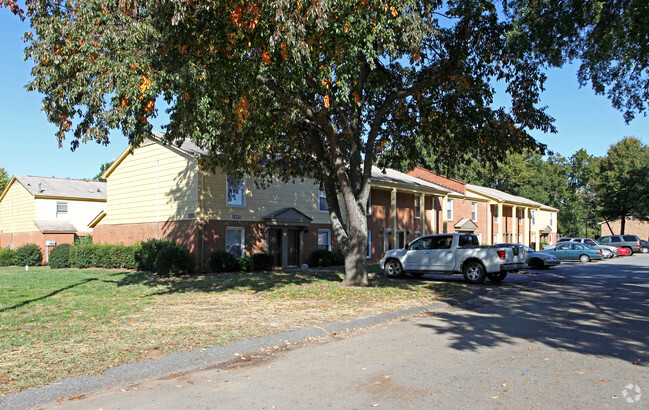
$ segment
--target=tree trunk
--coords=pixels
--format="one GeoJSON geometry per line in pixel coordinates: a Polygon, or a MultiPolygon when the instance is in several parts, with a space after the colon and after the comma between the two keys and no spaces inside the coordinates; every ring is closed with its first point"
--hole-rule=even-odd
{"type": "Polygon", "coordinates": [[[360,227],[350,227],[350,232],[356,233],[348,239],[350,239],[349,245],[343,249],[343,254],[345,258],[345,276],[342,282],[343,286],[349,286],[362,287],[369,286],[369,281],[367,273],[367,262],[366,258],[367,248],[367,230],[360,227]]]}
{"type": "Polygon", "coordinates": [[[624,235],[625,234],[626,216],[624,216],[621,218],[621,222],[620,235],[624,235]]]}

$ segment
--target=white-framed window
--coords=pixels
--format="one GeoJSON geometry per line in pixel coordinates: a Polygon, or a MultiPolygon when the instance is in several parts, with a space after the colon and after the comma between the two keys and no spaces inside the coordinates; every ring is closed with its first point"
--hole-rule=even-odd
{"type": "Polygon", "coordinates": [[[331,251],[331,231],[328,229],[318,229],[318,249],[320,250],[324,250],[331,251]]]}
{"type": "Polygon", "coordinates": [[[56,217],[67,216],[68,210],[68,203],[66,202],[57,202],[56,205],[56,217]]]}
{"type": "Polygon", "coordinates": [[[246,181],[245,176],[239,181],[231,176],[227,176],[226,181],[226,201],[228,206],[237,207],[246,207],[246,181]]]}
{"type": "Polygon", "coordinates": [[[447,198],[447,221],[452,221],[453,219],[453,199],[451,198],[447,198]]]}
{"type": "Polygon", "coordinates": [[[531,210],[530,213],[531,221],[531,225],[534,226],[536,225],[536,212],[535,210],[531,210]]]}
{"type": "Polygon", "coordinates": [[[319,212],[329,212],[329,210],[327,200],[326,193],[323,187],[321,185],[318,190],[318,208],[319,212]]]}
{"type": "Polygon", "coordinates": [[[245,255],[245,229],[242,227],[226,227],[226,251],[232,254],[235,258],[244,257],[245,255]]]}
{"type": "Polygon", "coordinates": [[[500,217],[499,212],[499,208],[497,205],[494,209],[494,221],[495,223],[499,223],[499,219],[500,217]]]}
{"type": "Polygon", "coordinates": [[[524,215],[524,209],[519,209],[517,210],[518,218],[518,223],[519,225],[523,225],[524,215]]]}
{"type": "Polygon", "coordinates": [[[552,213],[549,214],[550,221],[549,226],[552,227],[553,225],[553,221],[554,217],[553,219],[554,214],[552,213]]]}
{"type": "Polygon", "coordinates": [[[414,215],[415,219],[420,219],[421,217],[421,204],[420,197],[416,195],[414,197],[414,215]]]}
{"type": "Polygon", "coordinates": [[[499,241],[499,235],[498,233],[494,233],[494,244],[498,243],[499,241]]]}
{"type": "Polygon", "coordinates": [[[371,198],[372,200],[371,190],[368,196],[368,199],[366,209],[366,215],[368,215],[368,216],[372,214],[372,209],[371,205],[372,203],[371,198]]]}
{"type": "Polygon", "coordinates": [[[372,257],[372,232],[368,230],[368,235],[367,240],[368,245],[366,257],[368,259],[372,257]]]}
{"type": "Polygon", "coordinates": [[[519,232],[518,237],[518,242],[519,244],[523,244],[523,234],[520,234],[519,232]]]}
{"type": "Polygon", "coordinates": [[[472,202],[472,214],[471,218],[473,222],[477,222],[478,220],[478,206],[477,202],[472,202]]]}

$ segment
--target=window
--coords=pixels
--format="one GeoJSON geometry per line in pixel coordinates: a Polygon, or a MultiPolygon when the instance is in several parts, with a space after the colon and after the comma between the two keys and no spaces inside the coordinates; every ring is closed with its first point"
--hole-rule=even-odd
{"type": "Polygon", "coordinates": [[[319,250],[323,250],[330,251],[331,249],[331,231],[327,229],[319,229],[318,232],[318,248],[319,250]]]}
{"type": "Polygon", "coordinates": [[[326,195],[326,193],[323,187],[320,187],[318,191],[318,208],[319,212],[327,212],[329,211],[328,206],[326,195]]]}
{"type": "Polygon", "coordinates": [[[498,233],[494,233],[494,244],[499,242],[499,237],[498,233]]]}
{"type": "Polygon", "coordinates": [[[245,177],[242,178],[242,180],[238,181],[232,176],[228,176],[226,180],[226,187],[227,196],[226,200],[228,206],[241,207],[245,207],[246,189],[245,181],[245,177]]]}
{"type": "Polygon", "coordinates": [[[499,208],[496,206],[494,209],[494,221],[495,223],[499,223],[499,208]]]}
{"type": "Polygon", "coordinates": [[[536,212],[535,210],[531,210],[530,212],[531,220],[531,225],[534,226],[536,225],[536,212]]]}
{"type": "Polygon", "coordinates": [[[519,209],[517,210],[518,216],[518,223],[519,225],[523,225],[524,215],[524,211],[523,209],[519,209]]]}
{"type": "Polygon", "coordinates": [[[479,244],[483,243],[482,242],[482,233],[477,233],[476,235],[478,239],[479,244]]]}
{"type": "Polygon", "coordinates": [[[421,207],[420,198],[419,196],[415,196],[414,199],[414,215],[415,219],[420,219],[421,215],[421,207]]]}
{"type": "Polygon", "coordinates": [[[232,254],[235,258],[244,257],[245,255],[245,235],[244,228],[238,227],[226,227],[226,252],[232,254]]]}
{"type": "Polygon", "coordinates": [[[371,190],[370,193],[368,196],[368,198],[366,210],[366,215],[370,215],[372,214],[371,203],[371,197],[372,199],[371,190]]]}
{"type": "Polygon", "coordinates": [[[68,203],[66,202],[57,202],[56,205],[56,216],[57,218],[61,216],[67,216],[68,210],[68,203]]]}
{"type": "Polygon", "coordinates": [[[472,215],[471,217],[472,221],[477,222],[478,218],[478,212],[477,208],[478,208],[477,202],[472,202],[472,215]]]}
{"type": "Polygon", "coordinates": [[[611,242],[615,243],[619,243],[622,242],[620,238],[621,237],[611,237],[611,242]]]}
{"type": "Polygon", "coordinates": [[[521,244],[523,243],[523,234],[518,234],[518,243],[521,244]]]}
{"type": "Polygon", "coordinates": [[[550,213],[550,222],[549,224],[551,228],[553,225],[553,213],[550,213]]]}
{"type": "Polygon", "coordinates": [[[447,198],[447,221],[452,221],[453,219],[453,199],[449,198],[447,198]]]}
{"type": "Polygon", "coordinates": [[[366,258],[371,258],[372,254],[372,232],[368,230],[368,236],[367,240],[368,245],[366,258]]]}

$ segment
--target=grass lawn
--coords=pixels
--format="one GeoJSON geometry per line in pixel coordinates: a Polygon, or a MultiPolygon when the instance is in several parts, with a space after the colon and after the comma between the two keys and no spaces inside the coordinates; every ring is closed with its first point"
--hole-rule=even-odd
{"type": "Polygon", "coordinates": [[[48,267],[20,268],[0,268],[0,395],[44,385],[69,376],[100,373],[111,367],[145,358],[156,358],[173,351],[201,347],[335,321],[341,321],[430,303],[434,301],[467,293],[469,289],[462,283],[432,284],[414,280],[375,279],[370,288],[346,288],[339,286],[343,274],[334,272],[282,271],[267,273],[243,273],[193,276],[181,278],[157,278],[143,272],[91,270],[53,270],[48,267]]]}

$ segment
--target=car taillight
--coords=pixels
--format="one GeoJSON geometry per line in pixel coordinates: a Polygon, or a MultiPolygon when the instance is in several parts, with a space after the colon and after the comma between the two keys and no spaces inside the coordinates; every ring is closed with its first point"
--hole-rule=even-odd
{"type": "Polygon", "coordinates": [[[498,250],[497,253],[498,257],[502,260],[506,259],[505,258],[506,252],[503,250],[498,250]]]}
{"type": "Polygon", "coordinates": [[[597,254],[601,254],[601,251],[597,251],[597,254]]]}

